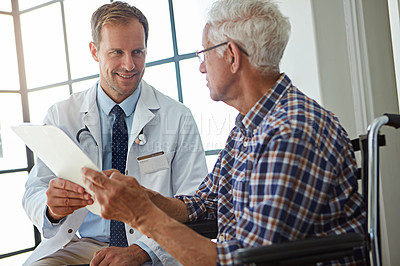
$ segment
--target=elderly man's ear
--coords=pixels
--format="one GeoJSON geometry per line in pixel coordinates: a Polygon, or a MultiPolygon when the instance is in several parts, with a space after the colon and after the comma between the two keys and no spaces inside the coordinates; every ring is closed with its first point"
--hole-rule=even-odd
{"type": "Polygon", "coordinates": [[[237,73],[238,69],[239,70],[241,62],[240,55],[240,51],[237,45],[236,45],[232,42],[228,42],[227,46],[228,46],[227,52],[230,59],[231,69],[232,73],[237,73]]]}

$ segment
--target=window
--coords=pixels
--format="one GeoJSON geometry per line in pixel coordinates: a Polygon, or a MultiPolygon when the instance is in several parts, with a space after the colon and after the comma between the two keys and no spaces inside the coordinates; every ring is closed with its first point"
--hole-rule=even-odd
{"type": "MultiPolygon", "coordinates": [[[[6,241],[0,242],[0,257],[15,252],[21,255],[0,260],[0,264],[21,264],[29,254],[25,252],[33,248],[35,242],[32,224],[24,213],[20,203],[24,190],[24,185],[29,171],[34,163],[32,154],[10,130],[10,126],[24,122],[41,123],[47,110],[53,103],[67,98],[71,93],[84,90],[93,85],[98,76],[98,65],[90,56],[88,44],[91,40],[90,27],[90,18],[95,9],[111,0],[0,0],[0,36],[1,34],[0,50],[4,52],[0,61],[0,78],[3,82],[0,91],[0,200],[8,203],[5,211],[7,219],[2,219],[0,233],[6,241]],[[12,236],[9,232],[18,234],[12,236]]],[[[237,111],[221,102],[213,102],[210,98],[204,75],[199,72],[199,64],[194,51],[201,49],[201,38],[207,10],[215,0],[157,0],[157,8],[154,8],[154,1],[140,0],[128,0],[127,2],[140,8],[148,19],[150,27],[148,46],[147,68],[143,79],[165,94],[183,103],[190,108],[197,122],[206,152],[207,163],[210,170],[214,164],[219,149],[223,148],[229,132],[233,127],[237,111]]],[[[295,2],[288,0],[281,0],[284,13],[291,18],[293,28],[291,38],[282,67],[300,88],[319,101],[319,86],[317,74],[311,76],[307,73],[317,73],[311,5],[309,0],[299,0],[295,2]],[[302,68],[295,67],[302,64],[302,68]]]]}

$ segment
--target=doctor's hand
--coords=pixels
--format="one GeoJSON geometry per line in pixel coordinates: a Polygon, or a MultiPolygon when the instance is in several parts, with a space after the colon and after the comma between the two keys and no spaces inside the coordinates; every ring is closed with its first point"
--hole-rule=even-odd
{"type": "Polygon", "coordinates": [[[94,202],[91,198],[91,195],[85,191],[83,187],[77,184],[67,180],[59,178],[55,178],[50,181],[48,189],[46,193],[47,197],[47,215],[50,220],[55,222],[60,220],[68,215],[73,213],[76,210],[91,204],[94,202]]]}
{"type": "Polygon", "coordinates": [[[108,247],[96,252],[89,266],[113,265],[120,266],[120,265],[139,266],[146,262],[150,260],[150,257],[147,252],[146,252],[138,246],[134,244],[128,247],[108,247]]]}
{"type": "Polygon", "coordinates": [[[110,219],[119,220],[124,222],[144,233],[141,227],[141,223],[148,218],[152,218],[155,212],[160,211],[149,198],[151,191],[141,186],[135,178],[125,176],[115,170],[108,170],[103,172],[104,174],[88,168],[83,168],[82,171],[84,181],[88,186],[90,190],[94,192],[94,196],[101,206],[101,216],[106,219],[110,219]]]}

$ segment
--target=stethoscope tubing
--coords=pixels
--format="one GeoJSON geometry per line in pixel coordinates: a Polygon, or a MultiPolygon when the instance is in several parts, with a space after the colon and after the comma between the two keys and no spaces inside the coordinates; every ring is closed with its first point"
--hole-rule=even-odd
{"type": "MultiPolygon", "coordinates": [[[[82,133],[86,131],[89,132],[90,136],[91,134],[91,133],[85,124],[85,128],[80,129],[77,133],[76,135],[76,139],[79,144],[80,142],[80,138],[79,138],[82,133]]],[[[96,144],[97,146],[97,143],[96,144]]]]}
{"type": "MultiPolygon", "coordinates": [[[[147,139],[144,133],[143,132],[143,128],[142,128],[138,136],[135,140],[134,142],[139,145],[145,145],[147,143],[147,139]]],[[[85,124],[85,127],[79,130],[76,135],[76,139],[79,144],[80,142],[80,136],[83,132],[87,131],[93,137],[90,131],[85,124]]],[[[96,144],[97,146],[97,142],[95,142],[96,144]]]]}

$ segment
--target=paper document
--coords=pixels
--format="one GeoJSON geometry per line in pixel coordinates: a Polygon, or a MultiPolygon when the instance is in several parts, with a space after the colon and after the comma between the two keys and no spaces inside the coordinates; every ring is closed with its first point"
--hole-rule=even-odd
{"type": "MultiPolygon", "coordinates": [[[[59,128],[51,125],[23,125],[10,128],[23,140],[27,147],[33,151],[49,168],[57,177],[72,181],[84,187],[88,193],[93,194],[84,183],[82,178],[81,169],[83,167],[87,167],[102,172],[77,145],[59,128]]],[[[96,200],[93,204],[86,207],[94,214],[100,215],[100,206],[96,200]]]]}

